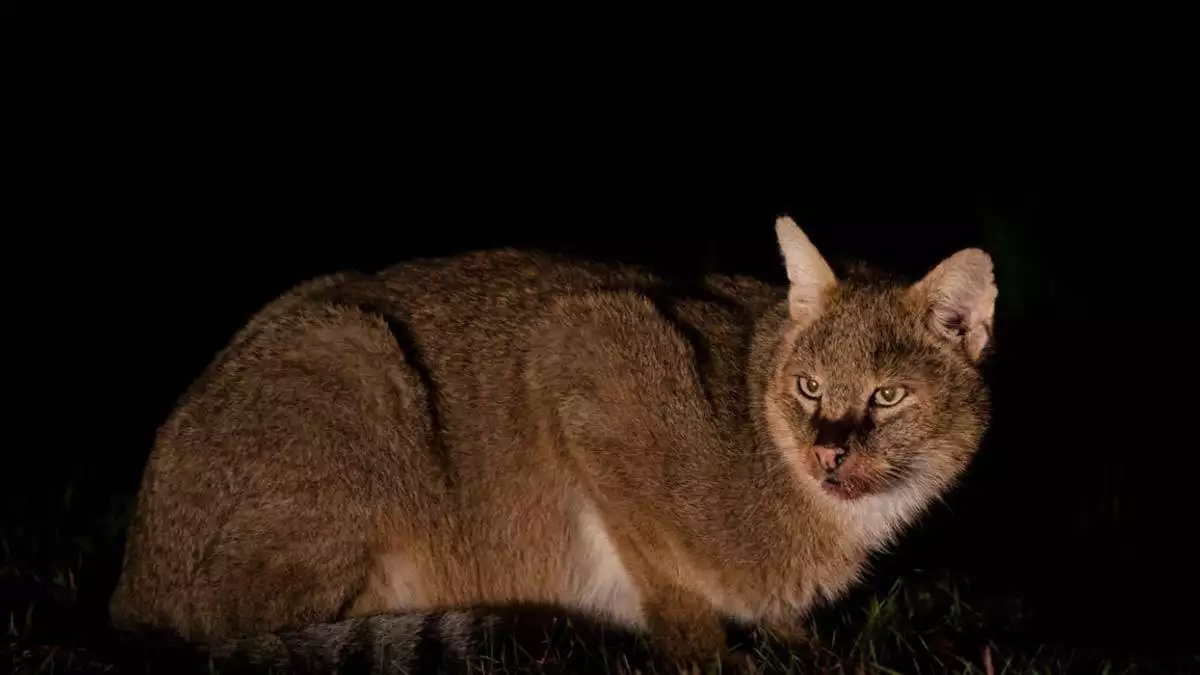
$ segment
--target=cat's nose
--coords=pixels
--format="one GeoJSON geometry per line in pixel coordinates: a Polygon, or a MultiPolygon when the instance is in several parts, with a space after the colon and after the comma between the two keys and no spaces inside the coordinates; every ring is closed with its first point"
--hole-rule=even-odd
{"type": "Polygon", "coordinates": [[[846,451],[844,447],[821,446],[814,446],[813,449],[822,468],[827,471],[832,471],[841,465],[844,460],[846,455],[846,451]]]}

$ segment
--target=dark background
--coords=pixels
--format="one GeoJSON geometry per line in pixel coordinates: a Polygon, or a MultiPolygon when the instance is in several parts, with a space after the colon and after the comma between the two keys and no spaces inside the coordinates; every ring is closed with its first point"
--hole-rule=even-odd
{"type": "MultiPolygon", "coordinates": [[[[97,544],[119,530],[156,430],[184,389],[251,313],[296,282],[342,268],[374,269],[410,258],[502,245],[522,245],[648,264],[680,276],[721,269],[784,281],[771,227],[777,214],[792,214],[829,259],[861,258],[916,277],[960,247],[981,246],[994,255],[999,289],[995,356],[987,368],[995,391],[994,426],[967,480],[877,568],[877,585],[906,570],[945,570],[982,597],[1020,608],[1012,640],[1129,652],[1196,651],[1194,420],[1191,235],[1195,186],[1171,94],[1134,77],[1115,95],[1110,70],[1034,68],[1000,77],[992,66],[964,66],[973,78],[951,77],[924,86],[883,69],[848,102],[840,89],[821,98],[804,95],[807,80],[794,73],[762,92],[717,90],[711,81],[648,73],[645,83],[550,73],[551,54],[503,67],[486,58],[445,72],[397,54],[395,71],[354,50],[336,61],[305,40],[228,55],[219,44],[198,39],[179,49],[162,35],[133,49],[113,42],[103,59],[75,58],[37,88],[56,97],[29,99],[43,116],[24,138],[37,148],[23,171],[29,208],[11,222],[35,244],[7,251],[36,321],[15,328],[30,355],[13,353],[13,367],[33,374],[20,388],[16,422],[26,440],[10,447],[3,481],[9,567],[52,575],[53,560],[74,559],[79,613],[99,622],[120,552],[97,544]]],[[[11,607],[25,607],[47,591],[10,575],[2,581],[11,607]]]]}

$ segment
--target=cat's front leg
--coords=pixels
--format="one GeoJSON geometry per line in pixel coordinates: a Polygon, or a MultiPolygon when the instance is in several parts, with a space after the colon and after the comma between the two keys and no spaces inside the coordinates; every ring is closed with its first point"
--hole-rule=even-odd
{"type": "Polygon", "coordinates": [[[655,590],[650,594],[644,607],[650,639],[658,657],[666,663],[668,672],[692,673],[723,672],[753,672],[751,663],[728,649],[724,621],[708,601],[693,593],[673,586],[655,590]]]}
{"type": "Polygon", "coordinates": [[[760,630],[768,634],[768,637],[785,646],[794,647],[808,644],[811,638],[806,615],[799,613],[782,616],[777,616],[763,619],[759,623],[760,630]]]}

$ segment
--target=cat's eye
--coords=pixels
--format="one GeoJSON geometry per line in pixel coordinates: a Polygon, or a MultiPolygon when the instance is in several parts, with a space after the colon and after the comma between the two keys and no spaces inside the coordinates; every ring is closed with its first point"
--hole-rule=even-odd
{"type": "Polygon", "coordinates": [[[907,395],[907,390],[902,386],[886,386],[876,390],[873,396],[873,400],[876,405],[882,407],[889,407],[897,404],[907,395]]]}
{"type": "Polygon", "coordinates": [[[797,385],[801,394],[809,398],[814,399],[820,398],[822,392],[820,384],[817,380],[806,376],[799,376],[797,379],[797,385]]]}

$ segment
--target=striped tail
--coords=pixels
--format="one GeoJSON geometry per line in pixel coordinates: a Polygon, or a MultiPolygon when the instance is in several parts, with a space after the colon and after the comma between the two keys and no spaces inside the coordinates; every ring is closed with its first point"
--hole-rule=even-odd
{"type": "Polygon", "coordinates": [[[448,612],[444,613],[385,614],[314,625],[274,634],[244,638],[219,645],[209,655],[217,673],[357,673],[376,675],[446,672],[468,672],[472,661],[487,656],[484,644],[494,618],[470,612],[448,612]]]}

